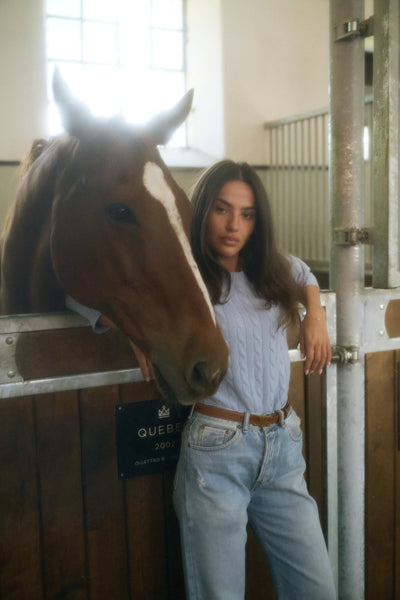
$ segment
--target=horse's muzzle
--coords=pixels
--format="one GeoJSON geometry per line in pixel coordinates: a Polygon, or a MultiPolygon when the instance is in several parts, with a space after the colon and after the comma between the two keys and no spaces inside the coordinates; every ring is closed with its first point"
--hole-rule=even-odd
{"type": "Polygon", "coordinates": [[[182,378],[175,372],[170,372],[170,370],[164,366],[152,363],[158,388],[163,396],[170,401],[179,403],[185,405],[190,405],[212,396],[216,393],[221,382],[226,374],[226,368],[212,369],[206,361],[200,361],[191,366],[187,371],[187,375],[182,378]]]}

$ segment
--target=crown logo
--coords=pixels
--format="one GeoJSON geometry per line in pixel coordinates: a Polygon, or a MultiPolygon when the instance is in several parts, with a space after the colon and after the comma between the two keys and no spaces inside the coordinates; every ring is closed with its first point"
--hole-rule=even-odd
{"type": "Polygon", "coordinates": [[[167,408],[166,405],[163,405],[158,411],[158,418],[161,419],[162,419],[170,417],[170,408],[167,408]]]}

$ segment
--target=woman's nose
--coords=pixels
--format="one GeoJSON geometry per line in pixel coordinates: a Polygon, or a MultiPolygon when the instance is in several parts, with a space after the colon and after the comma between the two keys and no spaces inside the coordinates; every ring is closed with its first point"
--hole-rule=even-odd
{"type": "Polygon", "coordinates": [[[237,215],[231,215],[229,220],[228,223],[228,228],[231,230],[237,231],[239,227],[239,219],[237,215]]]}

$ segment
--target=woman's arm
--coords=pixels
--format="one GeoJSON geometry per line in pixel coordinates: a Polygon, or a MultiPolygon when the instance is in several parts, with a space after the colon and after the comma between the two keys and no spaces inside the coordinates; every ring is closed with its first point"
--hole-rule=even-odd
{"type": "Polygon", "coordinates": [[[319,289],[317,285],[306,285],[302,290],[300,300],[306,309],[306,314],[300,326],[300,349],[302,358],[305,358],[305,374],[307,375],[317,370],[320,375],[324,367],[330,365],[331,359],[331,347],[327,328],[325,311],[321,304],[319,289]]]}

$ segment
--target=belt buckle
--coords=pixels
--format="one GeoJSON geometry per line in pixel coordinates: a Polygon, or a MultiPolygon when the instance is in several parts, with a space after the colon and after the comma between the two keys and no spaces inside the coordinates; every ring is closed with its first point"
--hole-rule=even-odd
{"type": "Polygon", "coordinates": [[[257,415],[253,415],[253,423],[257,426],[262,428],[267,427],[269,427],[274,421],[274,415],[270,414],[266,415],[261,415],[255,414],[257,415]]]}
{"type": "Polygon", "coordinates": [[[263,415],[254,414],[252,417],[253,424],[258,427],[264,427],[264,420],[263,415]]]}

